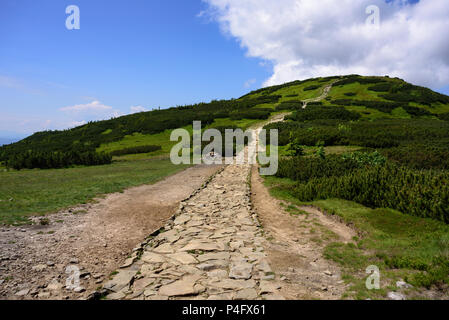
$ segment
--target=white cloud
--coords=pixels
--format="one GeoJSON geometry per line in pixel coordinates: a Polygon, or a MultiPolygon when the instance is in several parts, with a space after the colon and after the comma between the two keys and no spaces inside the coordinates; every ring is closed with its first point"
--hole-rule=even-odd
{"type": "Polygon", "coordinates": [[[132,106],[130,107],[131,113],[137,113],[149,111],[144,107],[142,106],[132,106]]]}
{"type": "Polygon", "coordinates": [[[409,5],[403,0],[394,0],[387,4],[384,0],[276,0],[202,0],[209,4],[209,15],[214,17],[219,23],[224,33],[235,37],[246,50],[249,57],[255,57],[273,63],[273,75],[266,81],[265,85],[277,84],[293,80],[321,76],[356,73],[364,75],[388,75],[401,77],[411,82],[437,88],[449,84],[449,42],[446,37],[449,26],[449,7],[446,0],[422,0],[417,4],[409,5]],[[368,16],[365,11],[368,6],[374,4],[380,8],[380,29],[367,26],[365,22],[368,16]]]}
{"type": "Polygon", "coordinates": [[[69,124],[69,128],[72,128],[80,126],[87,124],[87,121],[83,120],[79,121],[73,121],[69,124]]]}
{"type": "Polygon", "coordinates": [[[111,106],[103,105],[100,101],[96,100],[86,104],[81,104],[60,108],[61,111],[74,113],[87,112],[100,112],[109,111],[113,109],[111,106]]]}

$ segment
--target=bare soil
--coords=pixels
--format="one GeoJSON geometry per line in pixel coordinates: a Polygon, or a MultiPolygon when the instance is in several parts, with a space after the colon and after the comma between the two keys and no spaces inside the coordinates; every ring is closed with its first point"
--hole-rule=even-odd
{"type": "Polygon", "coordinates": [[[318,210],[310,207],[298,208],[308,214],[292,215],[281,206],[281,202],[271,196],[262,179],[259,175],[258,168],[254,166],[252,172],[251,184],[252,190],[252,202],[265,232],[267,248],[268,260],[276,275],[285,276],[280,293],[285,297],[292,300],[305,299],[326,299],[331,300],[340,299],[347,287],[342,280],[339,266],[323,257],[323,249],[329,241],[335,241],[350,242],[356,234],[351,228],[327,216],[318,210]]]}
{"type": "Polygon", "coordinates": [[[104,280],[109,278],[110,273],[121,266],[135,246],[156,230],[162,227],[178,208],[180,202],[201,186],[206,180],[221,167],[200,165],[185,170],[154,184],[131,188],[121,193],[111,194],[94,202],[46,216],[48,224],[40,225],[41,216],[33,218],[35,225],[20,227],[0,227],[0,299],[83,299],[104,280]],[[71,264],[77,266],[81,271],[81,285],[85,291],[78,293],[64,288],[67,280],[66,267],[71,264]]]}

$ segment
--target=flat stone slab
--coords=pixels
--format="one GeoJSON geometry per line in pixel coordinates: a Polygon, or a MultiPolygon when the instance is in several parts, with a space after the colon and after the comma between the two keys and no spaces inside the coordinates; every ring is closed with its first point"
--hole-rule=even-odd
{"type": "Polygon", "coordinates": [[[159,289],[159,295],[171,297],[174,296],[181,296],[192,295],[196,293],[195,286],[196,281],[198,280],[198,276],[191,276],[189,277],[185,277],[184,279],[176,281],[170,284],[163,286],[159,289]]]}
{"type": "Polygon", "coordinates": [[[161,255],[154,253],[150,252],[146,252],[142,255],[141,260],[148,263],[162,263],[166,262],[166,259],[161,255]]]}
{"type": "Polygon", "coordinates": [[[208,253],[201,255],[198,256],[198,261],[203,262],[211,260],[229,260],[230,258],[230,253],[228,252],[218,252],[216,253],[208,253]]]}
{"type": "Polygon", "coordinates": [[[114,276],[112,280],[108,281],[104,286],[105,288],[114,292],[117,292],[129,285],[133,279],[137,272],[138,271],[126,270],[120,270],[118,274],[114,276]]]}
{"type": "Polygon", "coordinates": [[[253,266],[252,264],[248,263],[239,263],[237,264],[232,265],[230,270],[229,277],[233,279],[250,279],[252,274],[253,266]]]}
{"type": "Polygon", "coordinates": [[[192,241],[189,243],[180,250],[183,251],[192,251],[196,250],[209,251],[224,251],[225,247],[222,243],[206,242],[194,241],[192,241]]]}
{"type": "Polygon", "coordinates": [[[218,282],[212,283],[210,284],[213,286],[225,289],[238,290],[249,288],[253,288],[256,286],[256,282],[253,280],[241,280],[225,279],[218,282]]]}
{"type": "Polygon", "coordinates": [[[172,248],[171,244],[167,243],[165,243],[159,246],[154,249],[153,248],[153,252],[166,254],[173,253],[174,253],[174,249],[172,248]]]}
{"type": "Polygon", "coordinates": [[[177,261],[183,264],[194,264],[198,263],[198,260],[191,255],[185,252],[178,252],[180,253],[176,253],[168,255],[168,257],[177,261]]]}

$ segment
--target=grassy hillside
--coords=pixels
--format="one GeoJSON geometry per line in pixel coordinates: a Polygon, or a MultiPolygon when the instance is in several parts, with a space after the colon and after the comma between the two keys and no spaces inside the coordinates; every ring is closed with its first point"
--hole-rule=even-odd
{"type": "Polygon", "coordinates": [[[172,145],[167,139],[172,129],[183,127],[188,128],[194,120],[201,120],[204,126],[238,126],[244,128],[258,121],[267,119],[272,112],[284,110],[296,111],[300,109],[303,101],[319,97],[326,86],[333,84],[328,97],[318,104],[326,106],[338,107],[358,113],[364,119],[374,119],[397,118],[405,119],[416,118],[449,118],[449,97],[434,92],[429,89],[411,85],[402,80],[385,77],[365,77],[350,75],[351,76],[320,78],[297,81],[253,91],[239,99],[214,101],[203,103],[135,114],[104,121],[92,122],[70,130],[40,132],[11,145],[0,147],[0,162],[6,162],[14,156],[30,150],[37,150],[41,152],[70,151],[79,152],[109,152],[132,146],[153,145],[160,145],[163,149],[155,154],[166,153],[172,145]]]}

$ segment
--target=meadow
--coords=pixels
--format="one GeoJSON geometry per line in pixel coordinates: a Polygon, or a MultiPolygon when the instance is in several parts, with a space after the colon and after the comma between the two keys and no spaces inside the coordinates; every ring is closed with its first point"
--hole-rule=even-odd
{"type": "Polygon", "coordinates": [[[25,224],[29,222],[27,217],[34,215],[41,215],[77,205],[87,203],[96,197],[109,193],[120,192],[127,188],[140,185],[154,183],[187,167],[186,165],[174,166],[166,156],[165,159],[150,159],[127,161],[116,161],[110,165],[77,167],[73,168],[44,170],[38,169],[16,171],[3,169],[0,174],[0,224],[25,224]]]}

